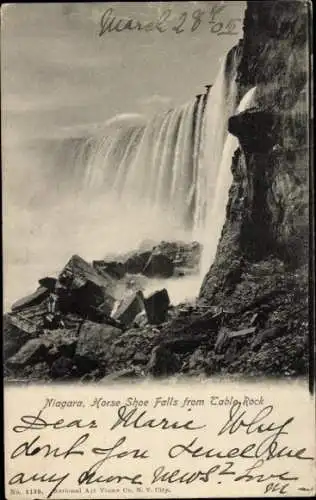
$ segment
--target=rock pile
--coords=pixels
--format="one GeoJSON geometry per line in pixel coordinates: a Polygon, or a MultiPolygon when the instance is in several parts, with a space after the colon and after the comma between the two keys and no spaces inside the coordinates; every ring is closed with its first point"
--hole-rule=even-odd
{"type": "MultiPolygon", "coordinates": [[[[179,244],[164,243],[145,252],[136,252],[121,263],[117,261],[94,261],[91,265],[78,255],[73,255],[56,278],[46,277],[39,280],[39,286],[36,291],[13,304],[11,312],[4,316],[4,350],[5,374],[8,379],[59,379],[64,380],[76,378],[100,379],[122,371],[142,375],[150,371],[147,365],[152,357],[152,350],[160,343],[160,332],[170,317],[172,309],[167,289],[163,288],[147,296],[139,288],[136,274],[141,272],[144,276],[165,277],[172,275],[174,270],[175,248],[179,254],[179,244]]],[[[183,256],[182,263],[189,262],[189,244],[182,249],[183,256]]],[[[196,243],[192,247],[196,255],[196,243]]]]}

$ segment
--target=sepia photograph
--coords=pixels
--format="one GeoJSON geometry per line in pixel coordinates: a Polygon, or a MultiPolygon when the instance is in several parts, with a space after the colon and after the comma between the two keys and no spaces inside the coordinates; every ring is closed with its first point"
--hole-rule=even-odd
{"type": "Polygon", "coordinates": [[[131,378],[240,376],[251,377],[308,377],[309,364],[309,217],[310,103],[309,4],[303,1],[189,2],[7,4],[2,9],[2,120],[4,272],[4,319],[3,336],[4,374],[6,382],[97,381],[131,378]]]}
{"type": "Polygon", "coordinates": [[[52,500],[184,498],[301,497],[315,495],[314,309],[313,182],[312,20],[311,3],[302,0],[242,1],[11,3],[1,7],[1,80],[3,239],[3,351],[5,500],[52,500]]]}

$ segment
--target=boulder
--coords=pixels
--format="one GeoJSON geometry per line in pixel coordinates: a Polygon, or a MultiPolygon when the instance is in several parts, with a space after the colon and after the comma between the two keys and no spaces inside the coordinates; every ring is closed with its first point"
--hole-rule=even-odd
{"type": "Polygon", "coordinates": [[[50,292],[49,291],[46,287],[42,286],[40,286],[35,292],[24,297],[15,302],[11,307],[12,311],[19,311],[27,308],[31,306],[37,305],[41,303],[48,297],[50,292]]]}
{"type": "Polygon", "coordinates": [[[116,279],[120,279],[124,277],[126,271],[125,266],[123,263],[114,261],[107,262],[103,260],[94,260],[92,263],[93,267],[100,273],[102,274],[104,273],[116,279]]]}
{"type": "Polygon", "coordinates": [[[135,292],[132,291],[123,297],[116,310],[112,315],[112,317],[126,327],[132,324],[138,314],[144,310],[144,299],[143,295],[141,291],[135,292]]]}
{"type": "Polygon", "coordinates": [[[109,315],[113,307],[115,300],[112,295],[115,289],[115,280],[109,275],[105,273],[99,274],[94,267],[75,254],[69,261],[59,276],[55,291],[58,295],[58,305],[62,313],[70,312],[79,314],[83,317],[88,317],[94,320],[103,315],[109,315]]]}
{"type": "Polygon", "coordinates": [[[57,281],[57,279],[53,277],[44,277],[39,280],[39,284],[41,287],[45,287],[50,292],[54,292],[57,281]]]}
{"type": "Polygon", "coordinates": [[[75,362],[82,373],[88,372],[100,366],[106,365],[110,350],[109,347],[114,341],[121,334],[121,330],[113,326],[96,323],[89,321],[85,321],[81,326],[74,357],[75,362]]]}
{"type": "Polygon", "coordinates": [[[169,376],[174,374],[180,370],[181,364],[177,355],[171,352],[170,350],[163,346],[156,346],[153,350],[149,361],[147,367],[147,372],[156,377],[162,377],[169,376]]]}
{"type": "Polygon", "coordinates": [[[161,254],[169,258],[177,268],[196,268],[199,264],[201,253],[202,248],[200,244],[196,241],[188,243],[181,241],[170,242],[162,241],[153,248],[153,252],[157,254],[161,254]]]}
{"type": "Polygon", "coordinates": [[[51,345],[48,341],[43,340],[39,338],[40,339],[32,339],[26,342],[17,353],[7,360],[8,366],[21,366],[32,365],[42,361],[46,361],[48,351],[51,345]]]}
{"type": "Polygon", "coordinates": [[[52,359],[56,359],[61,356],[66,357],[73,357],[76,348],[77,342],[77,337],[75,332],[62,329],[59,329],[49,332],[46,331],[41,337],[43,341],[46,341],[52,346],[49,350],[47,356],[52,359]]]}
{"type": "Polygon", "coordinates": [[[134,254],[127,259],[124,264],[125,269],[127,273],[133,274],[137,274],[142,273],[147,262],[150,257],[151,253],[150,251],[144,251],[146,252],[142,252],[134,254]]]}
{"type": "Polygon", "coordinates": [[[71,281],[74,285],[70,284],[70,288],[71,287],[75,288],[75,279],[82,279],[82,284],[88,281],[92,282],[99,287],[110,291],[112,287],[115,286],[115,280],[110,276],[106,274],[99,274],[93,266],[78,255],[73,255],[66,265],[62,271],[59,276],[59,281],[66,276],[72,277],[71,281]]]}
{"type": "Polygon", "coordinates": [[[145,309],[147,314],[148,322],[152,324],[160,324],[166,321],[168,309],[170,302],[169,296],[167,291],[164,287],[164,289],[157,291],[149,296],[148,298],[144,300],[145,309]]]}
{"type": "Polygon", "coordinates": [[[31,337],[27,331],[23,330],[15,323],[13,317],[9,314],[5,314],[3,320],[3,357],[5,361],[10,357],[14,355],[31,337]]]}
{"type": "Polygon", "coordinates": [[[157,253],[153,252],[150,256],[142,272],[146,276],[150,278],[155,278],[153,277],[162,278],[168,278],[172,276],[174,271],[174,264],[170,258],[161,253],[157,253]]]}
{"type": "Polygon", "coordinates": [[[280,119],[279,115],[268,110],[249,109],[249,110],[240,113],[229,118],[228,125],[228,129],[231,134],[237,136],[245,151],[253,153],[265,153],[274,146],[279,139],[277,132],[280,119]]]}
{"type": "Polygon", "coordinates": [[[80,314],[80,316],[89,318],[92,320],[97,320],[102,318],[102,316],[109,316],[112,310],[115,300],[111,295],[107,294],[105,290],[91,281],[87,281],[84,285],[74,290],[71,295],[71,312],[80,314]]]}

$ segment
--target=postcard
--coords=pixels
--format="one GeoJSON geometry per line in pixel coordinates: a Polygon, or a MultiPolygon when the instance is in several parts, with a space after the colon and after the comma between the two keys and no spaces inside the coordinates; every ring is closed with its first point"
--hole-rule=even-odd
{"type": "Polygon", "coordinates": [[[5,499],[10,500],[56,500],[170,498],[302,497],[315,495],[314,295],[312,120],[311,4],[303,0],[247,1],[13,3],[1,6],[1,85],[4,279],[3,350],[5,466],[5,499]]]}

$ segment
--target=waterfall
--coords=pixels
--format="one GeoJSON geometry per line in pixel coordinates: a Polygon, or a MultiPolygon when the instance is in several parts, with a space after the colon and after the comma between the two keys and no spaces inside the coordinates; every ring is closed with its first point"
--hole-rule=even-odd
{"type": "Polygon", "coordinates": [[[178,228],[187,232],[189,238],[197,239],[205,243],[205,228],[209,228],[210,207],[219,181],[219,170],[226,137],[228,118],[234,113],[236,106],[236,85],[235,80],[238,63],[238,51],[233,49],[223,61],[217,78],[213,86],[207,86],[207,92],[198,96],[182,106],[157,115],[146,123],[128,124],[120,121],[119,117],[110,121],[110,126],[105,126],[102,132],[85,140],[76,156],[84,166],[82,189],[84,195],[93,200],[99,197],[110,198],[125,207],[138,205],[143,217],[146,212],[148,222],[163,219],[168,227],[178,228]]]}
{"type": "Polygon", "coordinates": [[[192,213],[192,203],[195,178],[197,166],[199,135],[196,130],[199,129],[202,116],[200,106],[195,105],[197,101],[193,100],[176,109],[170,110],[155,117],[145,125],[125,126],[119,123],[117,129],[110,127],[97,137],[90,138],[83,144],[83,149],[89,149],[83,185],[84,190],[94,196],[101,194],[105,197],[109,195],[119,200],[127,200],[131,203],[142,203],[142,211],[146,210],[157,217],[163,214],[168,219],[175,221],[179,227],[189,228],[194,217],[192,213]]]}
{"type": "MultiPolygon", "coordinates": [[[[229,189],[233,180],[232,177],[231,168],[233,155],[239,145],[238,139],[228,132],[224,145],[216,174],[216,182],[211,186],[212,196],[209,200],[207,214],[205,222],[204,235],[204,242],[201,267],[201,272],[204,277],[215,257],[217,247],[225,220],[227,202],[228,202],[229,189]]],[[[252,105],[255,93],[256,87],[253,87],[245,94],[237,108],[236,112],[237,114],[246,110],[252,105]]]]}
{"type": "MultiPolygon", "coordinates": [[[[45,242],[48,257],[53,247],[55,259],[52,265],[56,268],[62,265],[71,252],[79,253],[87,260],[104,258],[108,254],[119,254],[135,249],[144,240],[199,240],[204,248],[201,265],[201,275],[192,278],[191,284],[175,283],[175,289],[181,288],[179,295],[184,299],[187,292],[192,297],[197,295],[203,277],[214,257],[224,219],[231,178],[230,170],[232,157],[238,141],[226,132],[229,117],[249,104],[252,93],[248,93],[237,108],[236,76],[239,59],[238,50],[233,49],[223,61],[214,85],[206,85],[207,90],[181,106],[160,113],[148,120],[138,115],[117,115],[88,137],[71,137],[49,147],[48,160],[57,163],[46,170],[54,174],[48,181],[51,196],[41,213],[36,235],[38,249],[42,248],[45,242]],[[55,147],[55,158],[52,152],[55,147]]],[[[22,225],[27,232],[28,221],[22,225]]]]}
{"type": "MultiPolygon", "coordinates": [[[[249,91],[237,108],[237,91],[236,78],[240,55],[238,48],[234,47],[222,62],[218,75],[213,86],[207,85],[207,91],[181,106],[158,114],[148,121],[125,121],[118,116],[108,122],[100,132],[76,144],[76,170],[80,171],[81,197],[96,206],[98,212],[111,203],[118,206],[121,214],[129,214],[133,209],[135,218],[139,219],[138,230],[143,227],[139,239],[145,236],[147,228],[151,228],[147,238],[168,238],[173,231],[181,230],[188,238],[200,241],[204,248],[201,265],[201,273],[205,274],[214,258],[224,220],[231,178],[230,168],[233,154],[238,145],[237,140],[228,133],[228,118],[248,106],[254,93],[249,91]]],[[[105,216],[99,222],[106,226],[109,211],[105,209],[105,216]]]]}

